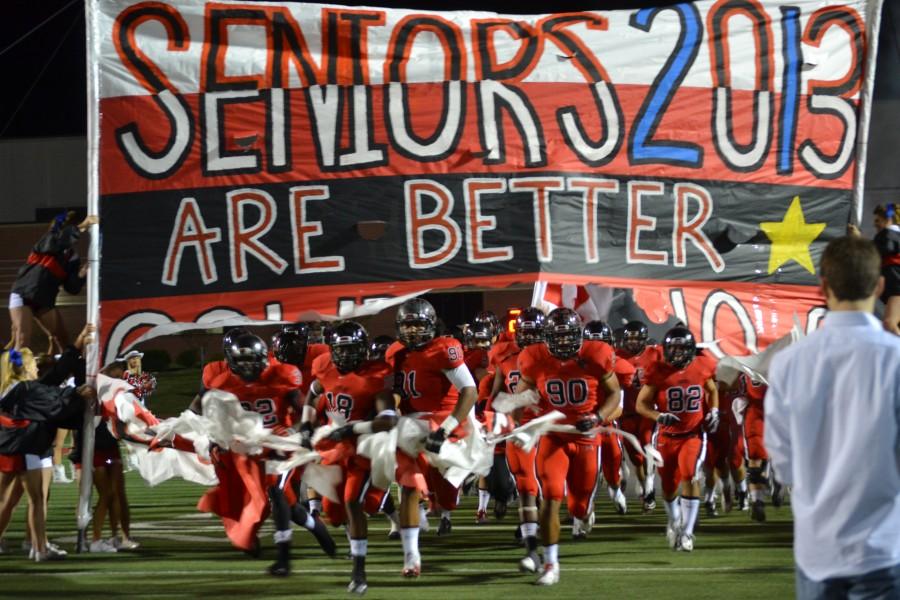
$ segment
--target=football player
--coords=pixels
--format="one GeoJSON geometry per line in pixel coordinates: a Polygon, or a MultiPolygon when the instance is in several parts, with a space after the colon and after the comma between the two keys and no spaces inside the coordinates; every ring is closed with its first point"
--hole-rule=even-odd
{"type": "MultiPolygon", "coordinates": [[[[537,504],[539,489],[535,469],[536,447],[527,452],[513,443],[506,443],[505,454],[509,469],[514,478],[519,496],[519,531],[526,548],[526,554],[520,561],[520,570],[535,573],[542,567],[537,552],[538,509],[537,504]]],[[[500,342],[492,348],[491,363],[495,370],[495,378],[490,397],[495,397],[498,392],[516,393],[520,375],[518,360],[522,350],[534,344],[542,344],[544,337],[545,314],[538,308],[530,306],[517,315],[515,329],[515,341],[500,342]]],[[[513,415],[517,425],[523,425],[533,418],[535,412],[520,409],[513,415]]]]}
{"type": "MultiPolygon", "coordinates": [[[[603,432],[600,436],[601,458],[601,464],[610,499],[612,500],[618,514],[623,515],[627,513],[627,503],[622,487],[622,441],[618,435],[603,432]]],[[[612,348],[614,344],[612,331],[606,323],[596,319],[586,324],[583,331],[583,338],[607,344],[612,348]]],[[[616,360],[614,367],[616,376],[621,390],[632,384],[635,374],[635,368],[626,360],[616,360]]]]}
{"type": "Polygon", "coordinates": [[[650,364],[646,375],[646,381],[637,398],[637,411],[643,416],[656,422],[657,428],[654,434],[655,446],[662,456],[664,463],[659,469],[668,518],[667,539],[671,548],[691,552],[694,545],[693,531],[700,505],[700,487],[697,477],[705,459],[707,432],[715,432],[719,424],[718,389],[714,379],[716,367],[715,360],[705,355],[698,355],[694,336],[686,327],[676,326],[668,331],[663,342],[663,360],[650,364]],[[678,496],[680,486],[680,503],[678,496]]]}
{"type": "MultiPolygon", "coordinates": [[[[329,353],[329,348],[327,344],[315,342],[310,324],[306,322],[298,322],[284,326],[272,336],[272,355],[278,362],[295,366],[301,373],[301,382],[299,388],[300,399],[304,398],[307,394],[312,381],[312,365],[318,356],[329,353]]],[[[307,487],[307,498],[310,509],[314,517],[318,516],[322,508],[321,500],[315,490],[307,487]]],[[[299,492],[302,470],[298,469],[294,471],[289,484],[299,492]]],[[[300,428],[306,436],[311,436],[311,430],[300,428]]],[[[293,423],[297,423],[301,420],[298,414],[293,423]]]]}
{"type": "Polygon", "coordinates": [[[383,361],[388,347],[395,341],[392,337],[385,335],[381,335],[374,338],[370,344],[368,356],[369,360],[378,361],[383,361]]]}
{"type": "Polygon", "coordinates": [[[716,496],[716,481],[721,481],[722,486],[723,508],[726,513],[733,509],[736,494],[740,511],[744,508],[746,493],[746,476],[743,463],[745,454],[743,436],[732,409],[735,398],[744,396],[740,377],[730,389],[723,383],[719,383],[720,426],[715,433],[709,436],[706,461],[704,466],[705,478],[704,507],[708,516],[713,517],[718,515],[716,496]]]}
{"type": "Polygon", "coordinates": [[[536,583],[541,586],[558,584],[560,574],[558,552],[560,527],[559,512],[562,499],[566,495],[568,511],[573,517],[573,529],[589,530],[593,515],[590,509],[599,469],[598,435],[588,435],[598,424],[611,422],[620,412],[618,383],[614,374],[614,353],[607,344],[582,340],[582,323],[576,312],[567,308],[557,308],[547,316],[544,332],[546,341],[542,344],[533,344],[523,349],[518,358],[520,377],[516,388],[518,393],[535,389],[540,397],[540,408],[545,411],[558,410],[566,416],[560,423],[574,426],[580,433],[551,433],[542,437],[537,447],[536,468],[543,495],[539,519],[542,540],[545,550],[543,571],[536,583]]]}
{"type": "MultiPolygon", "coordinates": [[[[334,556],[335,546],[323,523],[311,518],[296,500],[295,495],[282,487],[288,477],[265,476],[265,458],[253,457],[214,448],[210,452],[220,484],[206,493],[198,504],[198,510],[216,513],[222,518],[228,537],[235,546],[255,555],[259,552],[258,532],[270,505],[276,528],[274,536],[278,552],[277,562],[270,566],[269,573],[276,576],[288,576],[291,539],[290,520],[294,520],[312,532],[326,553],[334,556]],[[242,504],[234,498],[245,498],[242,504]]],[[[204,370],[204,387],[233,393],[245,410],[259,413],[266,428],[286,432],[292,414],[299,414],[300,373],[295,366],[281,363],[269,364],[267,347],[262,339],[244,330],[230,331],[223,342],[227,370],[222,371],[216,366],[204,370]]],[[[195,412],[201,412],[203,405],[196,403],[195,412]]]]}
{"type": "MultiPolygon", "coordinates": [[[[494,374],[490,369],[489,357],[496,335],[496,329],[490,319],[486,315],[491,313],[481,312],[476,315],[471,326],[466,330],[465,363],[472,374],[474,379],[479,385],[479,397],[481,389],[489,386],[493,380],[488,378],[494,374]]],[[[491,499],[491,494],[488,484],[488,477],[481,475],[478,479],[478,502],[476,514],[476,524],[484,524],[488,523],[487,514],[487,509],[491,499]]],[[[483,410],[479,409],[479,415],[483,414],[483,410]]]]}
{"type": "MultiPolygon", "coordinates": [[[[745,448],[749,485],[749,493],[751,518],[758,522],[765,522],[766,518],[764,494],[768,491],[769,486],[768,473],[768,455],[763,443],[764,429],[764,400],[767,386],[761,382],[755,382],[745,375],[741,375],[739,382],[740,389],[746,402],[746,408],[743,415],[742,429],[745,442],[745,448]]],[[[781,500],[777,495],[773,493],[773,505],[781,500]]]]}
{"type": "MultiPolygon", "coordinates": [[[[622,329],[617,339],[617,357],[624,359],[634,367],[635,373],[632,382],[623,388],[624,394],[623,414],[619,421],[622,430],[632,434],[639,440],[642,446],[650,444],[655,423],[639,415],[635,406],[638,395],[645,380],[645,374],[649,365],[661,359],[661,353],[658,346],[648,344],[650,334],[646,325],[640,321],[630,321],[622,329]]],[[[656,506],[655,495],[655,474],[651,465],[648,469],[644,456],[636,451],[630,445],[625,448],[631,462],[635,467],[642,486],[643,509],[645,513],[654,510],[656,506]]]]}
{"type": "MultiPolygon", "coordinates": [[[[368,336],[364,328],[356,322],[346,321],[329,330],[330,354],[322,354],[315,361],[312,369],[313,379],[306,402],[308,408],[315,408],[321,395],[325,398],[328,412],[341,414],[347,423],[327,435],[326,441],[315,449],[326,450],[338,444],[335,461],[342,467],[343,479],[337,493],[342,493],[343,505],[335,505],[326,498],[323,502],[325,511],[332,526],[340,526],[349,520],[349,532],[353,570],[348,592],[362,594],[368,589],[365,568],[367,549],[367,514],[375,514],[386,498],[386,492],[369,485],[370,473],[370,461],[355,452],[355,440],[358,435],[390,430],[396,424],[397,418],[392,393],[393,373],[384,361],[367,361],[369,346],[368,336]]],[[[304,410],[304,423],[315,414],[315,410],[304,410]]]]}
{"type": "MultiPolygon", "coordinates": [[[[398,309],[395,320],[398,340],[387,351],[386,360],[394,372],[394,393],[403,414],[427,413],[433,429],[425,441],[425,449],[437,453],[444,442],[467,418],[477,399],[476,384],[464,362],[463,348],[457,340],[449,337],[437,337],[437,316],[432,305],[424,299],[414,298],[403,303],[398,309]]],[[[439,534],[449,533],[451,528],[450,511],[455,508],[458,501],[458,489],[445,480],[437,469],[429,465],[423,453],[414,460],[399,450],[397,456],[398,467],[397,480],[401,487],[400,521],[404,557],[403,576],[418,577],[421,570],[421,560],[418,546],[419,520],[418,502],[420,489],[425,487],[434,494],[437,507],[442,510],[439,534]]]]}

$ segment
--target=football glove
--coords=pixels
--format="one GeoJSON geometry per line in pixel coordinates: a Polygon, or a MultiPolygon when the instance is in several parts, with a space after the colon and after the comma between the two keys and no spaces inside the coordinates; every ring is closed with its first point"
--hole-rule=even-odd
{"type": "Polygon", "coordinates": [[[720,423],[719,411],[718,408],[712,408],[707,414],[705,418],[705,425],[707,432],[712,433],[716,432],[720,423]]]}
{"type": "Polygon", "coordinates": [[[659,425],[666,426],[670,426],[680,422],[680,418],[676,415],[671,413],[660,413],[656,420],[659,425]]]}
{"type": "Polygon", "coordinates": [[[578,420],[575,424],[575,428],[580,432],[585,433],[589,431],[597,426],[599,422],[599,418],[596,414],[591,414],[583,417],[578,420]]]}
{"type": "Polygon", "coordinates": [[[443,428],[439,428],[430,433],[425,439],[425,449],[430,452],[439,453],[441,447],[446,439],[447,435],[443,428]]]}

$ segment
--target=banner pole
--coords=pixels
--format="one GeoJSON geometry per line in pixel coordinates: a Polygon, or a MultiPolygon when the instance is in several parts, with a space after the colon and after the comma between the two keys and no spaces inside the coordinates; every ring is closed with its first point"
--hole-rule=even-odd
{"type": "Polygon", "coordinates": [[[863,83],[860,98],[859,117],[856,138],[856,158],[857,166],[855,176],[853,196],[853,209],[851,213],[851,221],[855,218],[855,224],[860,225],[863,219],[866,165],[868,142],[867,135],[869,130],[877,53],[883,4],[883,0],[870,0],[866,5],[866,38],[867,44],[863,83]]]}
{"type": "MultiPolygon", "coordinates": [[[[87,57],[87,138],[88,148],[87,201],[88,215],[99,215],[98,163],[99,133],[99,103],[98,58],[96,54],[96,45],[99,39],[96,31],[95,0],[87,0],[85,9],[87,57]]],[[[99,315],[100,223],[91,226],[88,259],[86,322],[94,325],[98,329],[85,351],[87,383],[95,385],[100,363],[99,344],[101,337],[99,315]]],[[[91,519],[91,495],[92,491],[95,420],[95,406],[86,406],[82,432],[82,464],[77,513],[78,540],[76,551],[81,552],[89,550],[86,531],[91,519]]]]}

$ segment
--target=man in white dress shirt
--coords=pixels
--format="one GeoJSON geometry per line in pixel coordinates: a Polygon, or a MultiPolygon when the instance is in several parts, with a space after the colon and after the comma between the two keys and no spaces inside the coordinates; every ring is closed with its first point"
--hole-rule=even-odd
{"type": "Polygon", "coordinates": [[[900,382],[900,337],[884,331],[879,321],[872,314],[876,298],[881,294],[880,257],[871,241],[846,236],[828,243],[820,263],[821,285],[829,310],[820,329],[775,356],[770,371],[770,385],[765,402],[765,443],[775,470],[792,488],[797,597],[801,599],[862,598],[900,598],[900,382]]]}

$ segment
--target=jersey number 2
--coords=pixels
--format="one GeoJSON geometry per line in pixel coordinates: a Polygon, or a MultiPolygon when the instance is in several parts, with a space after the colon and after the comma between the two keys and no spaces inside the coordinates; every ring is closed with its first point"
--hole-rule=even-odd
{"type": "Polygon", "coordinates": [[[270,428],[274,426],[277,422],[277,416],[275,413],[275,404],[273,400],[268,398],[261,398],[252,402],[241,402],[241,405],[244,410],[251,412],[255,412],[259,414],[263,417],[263,423],[265,427],[270,428]]]}

